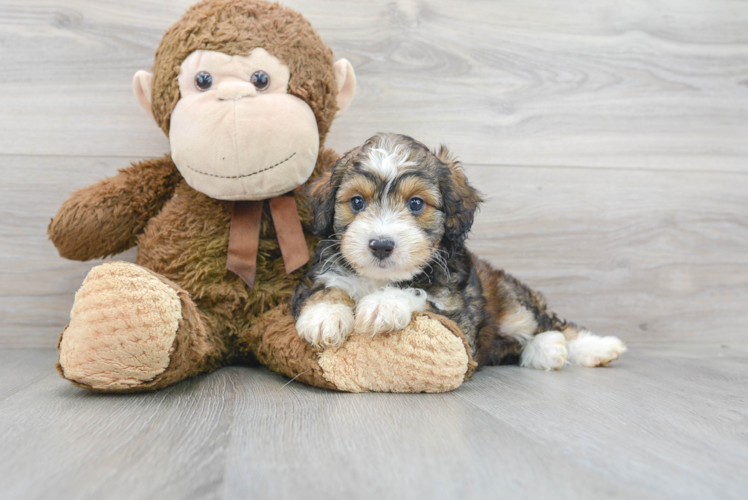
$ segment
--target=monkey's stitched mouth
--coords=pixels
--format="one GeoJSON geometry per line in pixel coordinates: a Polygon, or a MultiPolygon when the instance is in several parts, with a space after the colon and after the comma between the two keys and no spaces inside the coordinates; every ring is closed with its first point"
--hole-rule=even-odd
{"type": "Polygon", "coordinates": [[[220,175],[201,171],[193,168],[188,165],[187,164],[187,168],[195,172],[203,175],[221,178],[229,179],[233,179],[244,178],[259,174],[265,172],[274,168],[288,161],[297,154],[294,151],[290,156],[283,160],[275,164],[255,172],[243,175],[229,176],[220,175]]]}

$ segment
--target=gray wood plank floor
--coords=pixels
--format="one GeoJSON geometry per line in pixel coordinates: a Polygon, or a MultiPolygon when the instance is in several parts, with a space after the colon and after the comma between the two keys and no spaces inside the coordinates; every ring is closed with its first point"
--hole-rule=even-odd
{"type": "MultiPolygon", "coordinates": [[[[470,177],[487,197],[469,244],[483,257],[545,292],[557,312],[599,332],[616,334],[631,342],[675,340],[747,341],[743,325],[748,324],[748,82],[748,4],[724,0],[618,0],[394,1],[290,0],[287,4],[305,13],[337,55],[351,60],[359,78],[358,94],[348,113],[334,125],[327,144],[343,152],[378,131],[405,132],[432,146],[445,142],[465,163],[470,177]]],[[[138,106],[129,85],[134,71],[150,67],[159,37],[193,0],[158,1],[0,0],[0,89],[0,347],[52,347],[67,319],[74,293],[93,264],[63,261],[45,237],[46,224],[70,192],[110,175],[134,160],[167,153],[169,142],[138,106]]]]}
{"type": "Polygon", "coordinates": [[[52,370],[54,350],[0,350],[0,498],[78,499],[389,498],[575,498],[702,498],[743,499],[748,488],[748,384],[748,347],[729,345],[669,346],[637,345],[615,366],[603,369],[568,368],[554,373],[507,367],[481,369],[472,381],[452,393],[435,395],[339,394],[302,386],[261,368],[230,367],[152,394],[121,396],[97,395],[72,387],[52,370]]]}
{"type": "MultiPolygon", "coordinates": [[[[54,346],[85,274],[94,264],[63,261],[45,237],[46,224],[70,192],[107,176],[134,160],[166,154],[169,142],[138,106],[129,87],[135,70],[150,68],[160,36],[194,0],[0,0],[0,499],[53,498],[746,498],[748,494],[748,77],[748,3],[729,0],[469,0],[285,1],[312,22],[337,56],[350,59],[358,76],[358,93],[348,113],[334,124],[327,145],[343,152],[378,131],[405,132],[433,147],[444,142],[464,161],[470,178],[487,196],[470,240],[472,250],[544,292],[556,311],[602,334],[616,334],[630,343],[631,350],[611,368],[544,373],[510,367],[485,369],[456,392],[439,395],[335,394],[292,383],[262,368],[231,367],[150,395],[98,396],[72,387],[54,374],[54,346]]],[[[134,250],[116,258],[134,261],[134,250]]]]}

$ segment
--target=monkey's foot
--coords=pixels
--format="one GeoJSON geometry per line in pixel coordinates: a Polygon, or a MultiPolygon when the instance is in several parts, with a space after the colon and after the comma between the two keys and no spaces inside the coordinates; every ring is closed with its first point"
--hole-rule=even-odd
{"type": "Polygon", "coordinates": [[[287,306],[281,306],[260,317],[245,339],[248,348],[261,362],[277,372],[311,385],[350,392],[443,392],[455,389],[471,376],[476,366],[470,355],[466,339],[455,324],[444,317],[429,313],[417,313],[405,329],[390,334],[373,336],[354,331],[340,348],[318,349],[299,337],[294,326],[294,321],[287,306]]]}
{"type": "Polygon", "coordinates": [[[319,357],[319,365],[323,369],[325,378],[334,383],[339,390],[351,392],[446,392],[457,388],[471,375],[475,365],[470,356],[465,337],[454,324],[439,315],[419,314],[404,329],[385,335],[353,334],[339,350],[329,349],[322,352],[319,357]]]}
{"type": "Polygon", "coordinates": [[[70,322],[61,335],[58,345],[59,355],[58,370],[62,376],[77,385],[89,389],[108,392],[131,392],[160,388],[201,371],[210,350],[197,310],[186,292],[165,278],[140,266],[125,262],[113,262],[92,268],[76,295],[70,322]]]}

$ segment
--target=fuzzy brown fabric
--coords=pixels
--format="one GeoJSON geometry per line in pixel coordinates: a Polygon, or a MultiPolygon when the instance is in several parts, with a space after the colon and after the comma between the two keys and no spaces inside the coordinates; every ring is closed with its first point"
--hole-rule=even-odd
{"type": "MultiPolygon", "coordinates": [[[[287,276],[269,210],[265,207],[262,219],[257,265],[256,287],[251,291],[237,275],[226,270],[229,231],[233,202],[211,199],[188,186],[168,155],[163,158],[142,161],[120,171],[118,175],[76,192],[63,205],[49,227],[50,238],[64,258],[87,260],[117,254],[137,244],[139,248],[137,263],[180,285],[188,292],[203,315],[206,327],[216,334],[215,348],[226,357],[232,351],[238,334],[249,329],[252,319],[289,299],[303,268],[287,276]]],[[[191,7],[164,35],[155,56],[152,108],[157,121],[168,136],[170,114],[180,97],[177,78],[182,61],[195,50],[215,50],[231,55],[248,55],[254,48],[263,47],[286,64],[290,71],[289,91],[309,104],[316,116],[320,134],[320,152],[313,176],[328,169],[337,159],[337,154],[321,146],[337,109],[333,54],[301,14],[276,4],[254,0],[206,0],[191,7]]],[[[302,224],[307,228],[310,217],[303,193],[296,193],[302,224]]],[[[312,254],[318,240],[307,231],[307,244],[312,254]]]]}
{"type": "MultiPolygon", "coordinates": [[[[238,335],[248,330],[258,316],[282,304],[292,296],[296,283],[306,267],[287,275],[269,209],[266,204],[262,215],[255,287],[250,290],[240,277],[226,269],[229,233],[233,202],[212,199],[194,190],[183,181],[177,186],[173,197],[165,205],[159,214],[149,221],[138,241],[139,249],[137,263],[180,285],[189,292],[192,299],[203,314],[203,318],[209,330],[215,334],[216,349],[226,356],[233,352],[238,335]]],[[[312,253],[318,239],[307,232],[306,237],[308,248],[312,253]]],[[[302,209],[300,215],[303,225],[311,218],[307,209],[302,209]]],[[[296,194],[299,206],[307,206],[301,194],[296,194]]],[[[322,154],[319,159],[329,161],[330,154],[322,154]]]]}
{"type": "Polygon", "coordinates": [[[157,123],[168,136],[171,114],[180,96],[177,79],[181,64],[188,55],[197,50],[214,50],[230,55],[247,55],[255,48],[262,47],[289,67],[290,75],[288,93],[302,99],[310,106],[316,117],[321,142],[323,144],[337,109],[337,86],[333,66],[333,53],[324,43],[308,21],[296,12],[277,4],[253,0],[207,0],[190,7],[182,18],[166,32],[157,50],[153,70],[152,110],[157,123]]]}
{"type": "Polygon", "coordinates": [[[370,335],[353,331],[340,348],[326,349],[319,354],[319,365],[323,370],[325,379],[335,384],[338,389],[349,392],[394,392],[398,393],[443,392],[450,391],[460,386],[469,377],[472,361],[463,337],[453,323],[453,329],[447,328],[443,321],[450,322],[446,318],[415,313],[408,327],[393,334],[370,335]]]}
{"type": "MultiPolygon", "coordinates": [[[[209,334],[202,322],[201,314],[187,292],[177,285],[157,274],[147,269],[142,269],[174,291],[179,299],[181,306],[181,318],[178,322],[176,336],[169,355],[169,364],[163,372],[153,379],[134,386],[119,386],[95,387],[72,378],[66,375],[63,366],[58,362],[55,367],[62,377],[71,381],[74,385],[96,392],[104,392],[127,393],[149,391],[165,387],[190,376],[215,369],[221,365],[221,357],[213,345],[209,334]]],[[[57,346],[59,350],[63,339],[70,325],[68,325],[61,334],[57,346]]]]}
{"type": "MultiPolygon", "coordinates": [[[[179,290],[185,324],[179,331],[207,332],[210,344],[204,349],[191,346],[181,355],[179,334],[172,359],[165,373],[153,381],[125,392],[158,388],[193,375],[230,363],[255,360],[251,353],[239,348],[240,335],[249,331],[254,321],[264,313],[284,304],[291,298],[297,281],[307,267],[301,268],[290,275],[286,274],[271,215],[266,205],[262,216],[258,257],[257,281],[254,289],[249,289],[239,277],[226,269],[229,230],[233,202],[212,199],[192,189],[179,176],[172,162],[171,168],[179,180],[173,188],[163,185],[173,183],[173,176],[160,176],[161,184],[154,182],[148,171],[151,162],[145,161],[123,170],[116,176],[74,193],[75,203],[65,203],[50,225],[50,236],[61,252],[74,249],[76,257],[82,260],[115,253],[136,244],[139,248],[137,263],[179,290]],[[164,199],[160,212],[148,220],[140,202],[133,203],[133,198],[151,200],[159,193],[170,192],[172,197],[164,199]],[[110,187],[125,184],[127,180],[137,178],[137,171],[142,171],[144,183],[127,190],[114,190],[110,187]],[[102,237],[100,227],[115,227],[127,237],[102,237]],[[197,353],[210,358],[203,360],[197,353]]],[[[311,217],[303,193],[296,193],[302,222],[306,228],[311,217]]],[[[316,171],[325,171],[337,157],[332,151],[322,151],[316,171]]],[[[312,253],[319,239],[305,230],[308,248],[312,253]]]]}
{"type": "Polygon", "coordinates": [[[241,350],[246,353],[253,353],[260,362],[276,372],[307,384],[330,389],[336,389],[335,385],[326,380],[317,361],[318,349],[299,337],[296,331],[294,318],[290,313],[290,307],[286,303],[260,317],[242,338],[241,350]]]}
{"type": "MultiPolygon", "coordinates": [[[[324,351],[313,347],[296,333],[293,317],[290,313],[290,307],[285,304],[260,317],[246,334],[241,337],[241,351],[255,354],[260,362],[276,372],[307,384],[330,389],[341,390],[326,377],[316,358],[324,351]]],[[[477,368],[477,364],[470,355],[470,350],[466,337],[454,322],[442,316],[429,312],[421,312],[416,315],[432,319],[434,325],[441,325],[462,342],[468,359],[464,380],[468,381],[477,368]]],[[[391,370],[393,374],[405,371],[398,367],[391,370]]],[[[439,370],[441,366],[429,366],[430,369],[439,370]]],[[[395,353],[396,349],[387,353],[395,353]]],[[[381,360],[387,361],[386,357],[381,360]]]]}
{"type": "Polygon", "coordinates": [[[149,219],[157,214],[172,195],[176,185],[183,179],[168,155],[161,158],[143,160],[119,171],[118,175],[104,180],[94,185],[76,191],[63,204],[48,228],[48,235],[63,258],[82,261],[100,258],[120,253],[136,245],[138,236],[142,231],[149,219]]]}
{"type": "Polygon", "coordinates": [[[471,350],[466,336],[455,322],[443,316],[427,311],[423,311],[418,313],[419,314],[427,317],[439,322],[451,332],[452,334],[461,339],[468,354],[469,358],[468,367],[464,379],[466,381],[472,377],[478,367],[478,363],[470,355],[471,350]]]}
{"type": "MultiPolygon", "coordinates": [[[[139,386],[120,389],[127,392],[161,388],[184,378],[228,364],[261,361],[272,369],[306,383],[327,388],[335,387],[323,377],[316,351],[297,336],[287,304],[307,265],[287,276],[269,210],[265,206],[261,222],[255,289],[249,289],[239,276],[227,270],[227,253],[233,202],[213,199],[189,187],[169,156],[135,163],[111,178],[75,192],[49,224],[49,236],[64,258],[85,260],[116,254],[137,244],[139,248],[137,262],[177,292],[183,313],[165,372],[139,386]]],[[[279,5],[253,0],[208,0],[191,7],[182,19],[167,31],[155,57],[152,105],[156,120],[168,136],[170,115],[179,98],[177,79],[180,64],[193,50],[214,50],[233,55],[246,55],[256,47],[262,47],[285,63],[290,70],[289,92],[307,102],[316,116],[320,135],[320,153],[311,179],[326,173],[339,156],[322,145],[337,108],[337,93],[332,54],[306,20],[298,14],[279,5]]],[[[301,190],[295,194],[307,245],[311,254],[319,241],[310,228],[312,218],[301,190]]],[[[73,336],[75,331],[68,327],[60,337],[73,336]]],[[[64,365],[57,368],[64,377],[64,365]]]]}

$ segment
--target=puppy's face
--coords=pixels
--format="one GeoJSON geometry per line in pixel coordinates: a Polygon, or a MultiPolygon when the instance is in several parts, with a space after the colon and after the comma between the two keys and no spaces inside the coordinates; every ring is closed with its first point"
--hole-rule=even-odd
{"type": "Polygon", "coordinates": [[[443,235],[445,215],[441,210],[442,200],[438,187],[437,174],[429,163],[426,155],[415,155],[408,145],[384,139],[358,154],[348,168],[337,191],[334,218],[334,229],[341,242],[341,253],[360,275],[373,279],[399,281],[409,279],[427,264],[436,250],[443,235]]]}
{"type": "Polygon", "coordinates": [[[421,271],[433,260],[445,236],[454,241],[462,241],[467,233],[479,200],[477,194],[466,182],[459,166],[449,158],[445,149],[437,155],[431,152],[422,144],[408,137],[393,135],[379,135],[372,138],[361,147],[348,153],[338,162],[330,173],[312,186],[311,195],[314,205],[318,234],[327,237],[333,236],[339,240],[342,257],[362,276],[379,281],[402,281],[410,279],[421,271]]]}

